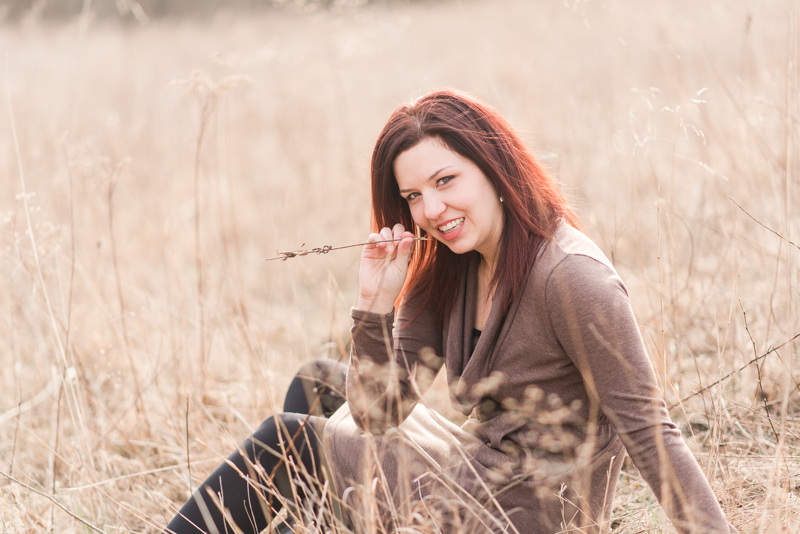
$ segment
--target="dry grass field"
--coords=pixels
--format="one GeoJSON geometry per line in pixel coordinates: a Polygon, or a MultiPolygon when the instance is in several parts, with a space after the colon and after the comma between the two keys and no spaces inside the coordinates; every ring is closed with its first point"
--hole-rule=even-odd
{"type": "MultiPolygon", "coordinates": [[[[707,474],[731,522],[743,533],[800,532],[800,178],[799,3],[795,0],[688,1],[464,0],[441,2],[393,3],[302,13],[292,10],[221,14],[205,21],[153,20],[144,25],[86,18],[56,23],[29,18],[0,28],[3,56],[0,119],[0,502],[0,532],[90,532],[83,520],[106,532],[157,532],[213,466],[268,416],[279,410],[286,387],[299,363],[315,357],[346,358],[350,307],[355,301],[359,248],[265,264],[279,250],[358,243],[369,229],[368,165],[372,142],[395,106],[439,86],[458,87],[487,100],[508,118],[558,177],[596,242],[613,261],[629,288],[638,321],[671,411],[707,474]]],[[[671,532],[672,528],[634,467],[623,470],[615,502],[614,533],[671,532]]],[[[439,379],[429,401],[449,414],[446,390],[439,379]]]]}

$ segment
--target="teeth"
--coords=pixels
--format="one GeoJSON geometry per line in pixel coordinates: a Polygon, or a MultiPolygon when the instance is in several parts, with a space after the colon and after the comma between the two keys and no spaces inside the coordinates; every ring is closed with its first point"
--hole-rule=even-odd
{"type": "Polygon", "coordinates": [[[452,221],[449,223],[440,227],[439,226],[439,231],[445,233],[450,231],[458,227],[464,222],[464,218],[459,218],[459,219],[452,221]]]}

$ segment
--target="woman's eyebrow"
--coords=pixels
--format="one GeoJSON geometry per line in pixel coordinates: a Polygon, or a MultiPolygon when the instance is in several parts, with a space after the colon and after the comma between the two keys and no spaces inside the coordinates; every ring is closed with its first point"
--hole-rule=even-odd
{"type": "MultiPolygon", "coordinates": [[[[453,166],[451,165],[447,165],[437,170],[431,175],[429,177],[426,181],[429,181],[433,179],[441,172],[453,166]]],[[[413,191],[410,189],[401,189],[399,192],[402,194],[408,192],[413,191]]]]}
{"type": "Polygon", "coordinates": [[[444,170],[449,168],[453,166],[451,165],[447,165],[435,171],[428,179],[428,181],[429,181],[434,178],[441,172],[444,170]]]}

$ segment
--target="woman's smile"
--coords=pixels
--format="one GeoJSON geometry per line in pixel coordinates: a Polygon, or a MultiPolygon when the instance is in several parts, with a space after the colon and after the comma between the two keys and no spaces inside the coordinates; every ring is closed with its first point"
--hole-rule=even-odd
{"type": "Polygon", "coordinates": [[[465,220],[464,216],[441,225],[437,227],[437,229],[444,239],[449,240],[453,239],[460,233],[459,230],[461,229],[465,220]]]}
{"type": "Polygon", "coordinates": [[[494,186],[474,162],[463,157],[451,150],[439,138],[426,138],[397,157],[394,162],[394,172],[401,194],[407,201],[414,221],[420,228],[444,243],[453,251],[460,254],[475,250],[491,262],[494,258],[503,228],[503,209],[494,186]]]}

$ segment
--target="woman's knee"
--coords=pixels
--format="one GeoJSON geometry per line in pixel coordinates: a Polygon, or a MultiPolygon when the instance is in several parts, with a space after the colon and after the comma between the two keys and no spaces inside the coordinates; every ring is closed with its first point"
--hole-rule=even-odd
{"type": "Polygon", "coordinates": [[[296,374],[296,378],[312,381],[328,385],[329,387],[338,389],[343,392],[346,378],[347,366],[339,361],[325,358],[319,358],[306,362],[302,365],[296,374]]]}
{"type": "Polygon", "coordinates": [[[345,389],[347,366],[340,362],[328,359],[315,359],[303,364],[290,384],[284,405],[284,411],[289,412],[309,414],[325,417],[329,416],[345,402],[345,389]]]}

